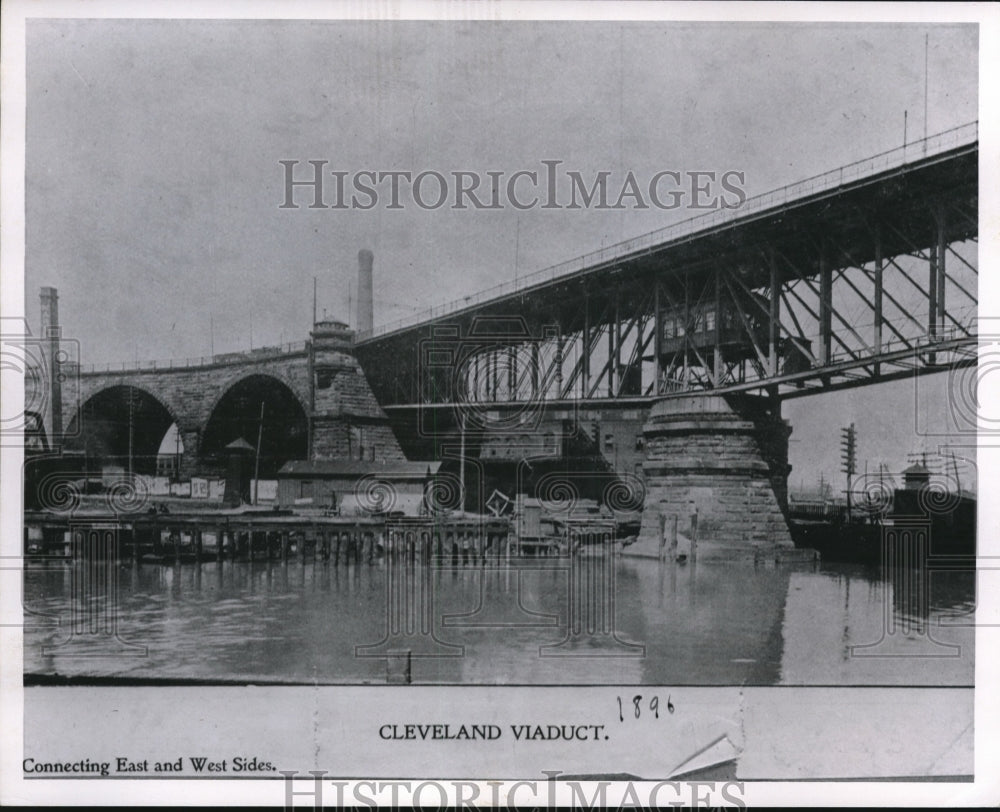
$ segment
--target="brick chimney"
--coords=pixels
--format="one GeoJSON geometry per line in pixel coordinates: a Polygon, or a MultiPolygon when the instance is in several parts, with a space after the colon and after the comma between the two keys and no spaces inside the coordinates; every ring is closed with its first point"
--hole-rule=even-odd
{"type": "Polygon", "coordinates": [[[51,446],[57,445],[63,431],[60,375],[58,358],[60,346],[61,329],[59,325],[58,308],[58,293],[55,287],[42,287],[40,291],[41,309],[41,336],[43,344],[46,368],[44,385],[48,389],[44,404],[43,422],[51,446]]]}

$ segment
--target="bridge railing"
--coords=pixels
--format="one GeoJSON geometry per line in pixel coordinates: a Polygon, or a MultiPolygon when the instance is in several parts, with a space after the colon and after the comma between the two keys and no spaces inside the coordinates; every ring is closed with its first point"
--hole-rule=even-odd
{"type": "Polygon", "coordinates": [[[192,368],[233,363],[243,363],[304,352],[308,342],[301,341],[255,349],[190,358],[162,360],[140,360],[129,362],[98,364],[79,364],[79,373],[96,373],[126,371],[158,371],[187,368],[192,368]]]}
{"type": "Polygon", "coordinates": [[[625,257],[661,244],[729,223],[747,216],[783,206],[793,201],[836,188],[850,182],[891,170],[978,141],[978,121],[974,121],[843,166],[833,170],[749,198],[739,207],[718,209],[686,219],[649,233],[605,247],[526,275],[376,327],[372,330],[356,332],[356,341],[363,341],[426,322],[578,272],[625,257]]]}

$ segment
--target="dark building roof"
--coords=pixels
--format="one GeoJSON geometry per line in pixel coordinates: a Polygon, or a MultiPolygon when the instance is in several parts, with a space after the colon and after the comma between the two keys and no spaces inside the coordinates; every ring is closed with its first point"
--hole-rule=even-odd
{"type": "Polygon", "coordinates": [[[918,463],[909,467],[902,472],[904,476],[925,475],[929,475],[932,471],[918,463]]]}
{"type": "Polygon", "coordinates": [[[405,461],[386,463],[352,460],[322,460],[316,461],[294,460],[285,464],[278,472],[278,478],[358,478],[368,475],[375,475],[388,480],[399,480],[422,479],[436,474],[441,464],[437,461],[405,461]]]}

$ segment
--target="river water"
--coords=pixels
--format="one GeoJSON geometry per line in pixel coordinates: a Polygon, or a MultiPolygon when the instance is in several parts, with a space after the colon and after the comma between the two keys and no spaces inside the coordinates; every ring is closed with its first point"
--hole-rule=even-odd
{"type": "Polygon", "coordinates": [[[462,684],[879,685],[973,685],[975,575],[971,572],[901,571],[889,577],[860,565],[828,564],[791,568],[595,557],[527,560],[483,566],[438,566],[387,560],[349,565],[307,561],[126,566],[57,562],[28,563],[24,576],[25,633],[24,672],[29,675],[172,680],[379,684],[404,671],[407,650],[413,683],[462,684]]]}

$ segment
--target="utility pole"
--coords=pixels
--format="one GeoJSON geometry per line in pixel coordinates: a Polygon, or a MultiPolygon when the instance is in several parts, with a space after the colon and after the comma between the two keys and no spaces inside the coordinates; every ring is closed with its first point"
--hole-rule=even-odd
{"type": "Polygon", "coordinates": [[[460,473],[459,471],[460,485],[461,511],[463,514],[466,508],[465,501],[465,414],[464,410],[460,410],[460,473]]]}
{"type": "Polygon", "coordinates": [[[847,427],[841,429],[842,471],[846,474],[847,516],[848,523],[851,518],[851,478],[856,470],[856,431],[854,423],[847,427]]]}
{"type": "Polygon", "coordinates": [[[516,290],[518,280],[519,262],[519,229],[520,221],[518,216],[516,223],[515,257],[514,281],[516,290]]]}
{"type": "Polygon", "coordinates": [[[264,401],[261,402],[260,420],[256,452],[254,479],[253,503],[256,507],[258,501],[259,479],[259,467],[261,448],[264,413],[264,401]]]}
{"type": "Polygon", "coordinates": [[[130,476],[133,472],[134,427],[134,421],[133,417],[134,405],[134,387],[129,386],[129,405],[128,428],[128,472],[130,476]]]}

